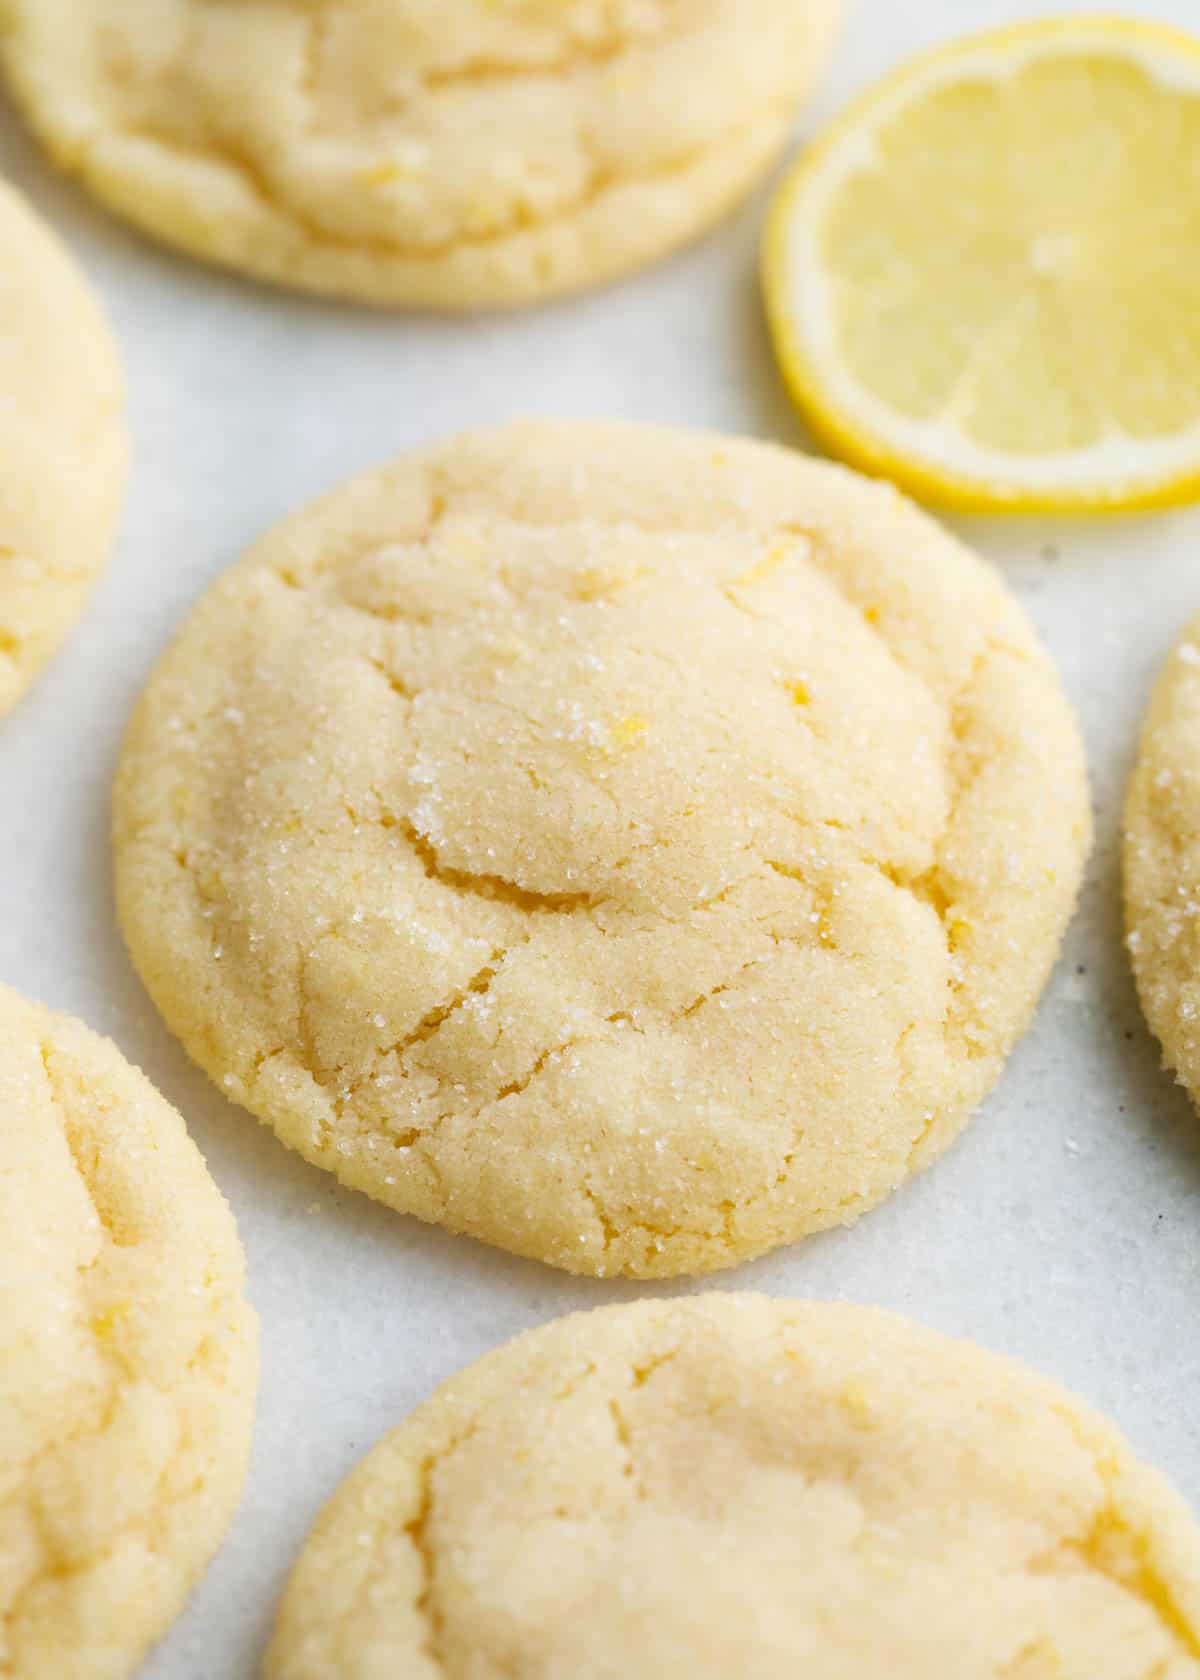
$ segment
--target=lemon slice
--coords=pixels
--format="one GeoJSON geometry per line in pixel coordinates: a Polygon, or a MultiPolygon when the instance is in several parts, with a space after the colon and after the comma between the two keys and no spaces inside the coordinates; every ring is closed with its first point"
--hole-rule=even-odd
{"type": "Polygon", "coordinates": [[[764,288],[776,349],[793,395],[817,434],[837,452],[938,502],[977,509],[1079,510],[1171,504],[1200,495],[1200,41],[1170,28],[1125,20],[1073,18],[1027,24],[959,42],[905,65],[851,107],[789,173],[771,209],[764,247],[764,288]]]}

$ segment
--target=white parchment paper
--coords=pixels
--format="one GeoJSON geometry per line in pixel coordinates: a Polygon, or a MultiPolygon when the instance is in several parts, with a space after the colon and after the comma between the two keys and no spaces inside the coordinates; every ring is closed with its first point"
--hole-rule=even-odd
{"type": "MultiPolygon", "coordinates": [[[[574,1280],[393,1215],[303,1164],[189,1066],[135,979],[114,926],[107,833],[109,783],[124,719],[164,639],[196,596],[271,521],[354,471],[429,437],[515,413],[621,416],[706,425],[805,444],[771,367],[754,272],[763,193],[699,247],[626,285],[530,313],[465,321],[379,316],[259,290],[174,258],[128,234],[49,170],[8,113],[0,111],[0,164],[77,248],[108,302],[127,359],[137,456],[122,541],[76,635],[17,711],[0,723],[0,977],[110,1033],[184,1114],[239,1219],[262,1328],[262,1384],[252,1476],[228,1541],[183,1616],[146,1665],[145,1680],[252,1680],[284,1576],[317,1508],[367,1447],[450,1372],[516,1332],[570,1309],[636,1297],[640,1286],[574,1280]]],[[[1087,735],[1099,835],[1081,908],[1033,1029],[965,1136],[943,1161],[858,1225],[715,1278],[707,1286],[878,1302],[1027,1359],[1100,1405],[1200,1508],[1200,1124],[1142,1025],[1120,939],[1118,809],[1148,686],[1178,628],[1200,604],[1200,510],[1093,523],[970,520],[959,526],[1006,574],[1055,652],[1087,735]]],[[[905,53],[1039,10],[1007,0],[857,0],[824,89],[799,126],[803,137],[905,53]]],[[[1126,11],[1200,24],[1198,0],[1122,1],[1126,11]]]]}

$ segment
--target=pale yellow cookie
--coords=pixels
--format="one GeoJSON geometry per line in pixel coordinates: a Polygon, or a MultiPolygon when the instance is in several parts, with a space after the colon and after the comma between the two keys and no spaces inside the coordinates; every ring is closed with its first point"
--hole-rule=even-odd
{"type": "Polygon", "coordinates": [[[108,555],[126,477],[127,439],[123,416],[123,378],[116,348],[95,296],[65,247],[16,192],[0,180],[0,713],[10,709],[75,624],[87,591],[108,555]]]}
{"type": "Polygon", "coordinates": [[[178,1115],[116,1048],[71,1018],[49,1012],[0,987],[0,1110],[6,1124],[0,1182],[0,1674],[7,1680],[124,1680],[173,1618],[222,1537],[239,1495],[247,1460],[256,1376],[256,1321],[243,1296],[243,1259],[232,1217],[178,1115]]]}
{"type": "Polygon", "coordinates": [[[395,1207],[576,1271],[659,1275],[713,1269],[861,1213],[951,1141],[1032,1012],[1073,903],[1090,828],[1081,745],[1051,664],[999,578],[891,489],[773,446],[631,425],[532,424],[470,435],[353,482],[270,533],[195,609],[153,676],[130,725],[114,795],[119,914],[134,959],[170,1026],[217,1081],[308,1158],[395,1207]]]}
{"type": "Polygon", "coordinates": [[[1125,811],[1124,874],[1127,939],[1142,1007],[1152,1031],[1161,1042],[1166,1062],[1200,1104],[1200,616],[1190,622],[1157,682],[1144,723],[1137,762],[1130,782],[1125,811]]]}
{"type": "Polygon", "coordinates": [[[454,308],[511,304],[607,280],[649,262],[704,229],[751,186],[776,154],[829,46],[842,0],[137,0],[0,0],[4,64],[17,99],[58,162],[139,227],[194,254],[271,281],[377,304],[454,308]]]}
{"type": "Polygon", "coordinates": [[[1177,1493],[1133,1457],[1117,1430],[1047,1380],[1010,1361],[874,1309],[724,1294],[615,1307],[569,1317],[521,1337],[451,1380],[367,1455],[320,1516],[289,1582],[265,1668],[275,1680],[861,1680],[1193,1680],[1200,1675],[1200,1531],[1177,1493]]]}

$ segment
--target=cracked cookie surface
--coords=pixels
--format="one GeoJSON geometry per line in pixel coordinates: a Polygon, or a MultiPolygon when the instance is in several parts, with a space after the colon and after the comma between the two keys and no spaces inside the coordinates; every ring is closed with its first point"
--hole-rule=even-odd
{"type": "Polygon", "coordinates": [[[157,668],[131,722],[116,783],[114,825],[119,913],[134,960],[172,1029],[216,1080],[308,1158],[398,1209],[579,1272],[660,1275],[712,1269],[859,1214],[947,1145],[993,1077],[1038,997],[1075,896],[1089,828],[1082,750],[1054,673],[1019,609],[991,572],[893,491],[775,447],[656,428],[572,423],[515,426],[470,435],[353,482],[272,532],[199,603],[157,668]]]}
{"type": "Polygon", "coordinates": [[[777,151],[831,40],[841,0],[255,0],[150,0],[115,10],[106,0],[0,0],[4,59],[15,94],[59,162],[140,227],[198,255],[270,280],[386,305],[457,307],[512,303],[605,280],[641,265],[704,229],[751,185],[777,151]]]}
{"type": "Polygon", "coordinates": [[[365,1457],[320,1515],[290,1579],[265,1669],[270,1680],[456,1680],[547,1679],[792,1680],[929,1680],[1191,1680],[1200,1675],[1200,1532],[1181,1500],[1158,1474],[1139,1465],[1116,1430],[1059,1388],[1017,1364],[875,1309],[724,1294],[601,1309],[533,1330],[453,1378],[365,1457]]]}
{"type": "Polygon", "coordinates": [[[1187,626],[1157,681],[1148,708],[1124,814],[1124,877],[1127,941],[1143,1012],[1170,1065],[1195,1101],[1200,1104],[1200,660],[1200,616],[1187,626]]]}
{"type": "Polygon", "coordinates": [[[251,1434],[256,1373],[256,1327],[243,1293],[243,1258],[233,1219],[177,1114],[114,1046],[69,1017],[53,1013],[0,986],[0,1107],[7,1121],[0,1210],[0,1676],[19,1680],[124,1680],[173,1618],[224,1534],[242,1485],[251,1434]]]}
{"type": "Polygon", "coordinates": [[[86,595],[111,546],[126,475],[128,445],[123,415],[123,378],[117,350],[92,290],[59,239],[12,188],[0,179],[0,453],[0,715],[14,705],[77,621],[86,595]]]}

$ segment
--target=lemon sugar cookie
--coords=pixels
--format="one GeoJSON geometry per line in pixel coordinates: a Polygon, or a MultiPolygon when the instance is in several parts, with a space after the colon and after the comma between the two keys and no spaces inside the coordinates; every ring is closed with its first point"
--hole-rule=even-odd
{"type": "Polygon", "coordinates": [[[606,280],[647,263],[704,229],[751,186],[777,152],[832,39],[841,0],[269,0],[253,5],[217,0],[154,0],[115,9],[107,0],[0,0],[3,62],[15,96],[57,161],[132,223],[192,254],[268,280],[381,305],[451,308],[512,304],[606,280]]]}
{"type": "Polygon", "coordinates": [[[39,1007],[0,986],[0,1110],[7,1120],[0,1203],[0,1673],[11,1680],[125,1680],[177,1612],[220,1541],[237,1501],[247,1461],[256,1376],[256,1323],[243,1295],[243,1258],[232,1218],[176,1112],[116,1050],[77,1021],[39,1007]]]}
{"type": "Polygon", "coordinates": [[[129,727],[116,784],[114,826],[119,914],[134,961],[170,1026],[217,1082],[309,1159],[396,1208],[575,1271],[659,1275],[710,1270],[860,1214],[946,1147],[992,1080],[1034,1006],[1073,903],[1090,829],[1081,745],[1050,662],[998,577],[890,489],[772,446],[631,425],[533,424],[468,435],[350,483],[270,534],[197,605],[155,671],[129,727]]]}
{"type": "Polygon", "coordinates": [[[453,1378],[367,1455],[319,1516],[286,1589],[264,1674],[276,1680],[436,1680],[436,1676],[665,1680],[1052,1680],[1193,1680],[1200,1675],[1200,1530],[1176,1492],[1136,1460],[1114,1428],[1056,1386],[1013,1362],[874,1309],[712,1294],[679,1302],[646,1302],[572,1316],[526,1334],[453,1378]]]}
{"type": "Polygon", "coordinates": [[[1195,1100],[1200,1103],[1200,930],[1196,919],[1200,896],[1200,620],[1189,623],[1157,681],[1146,716],[1125,809],[1124,874],[1127,939],[1142,1007],[1151,1029],[1162,1044],[1165,1059],[1195,1100]]]}
{"type": "Polygon", "coordinates": [[[110,549],[126,475],[127,440],[123,416],[123,379],[115,344],[89,285],[60,241],[12,188],[0,180],[0,511],[0,714],[12,707],[76,622],[86,594],[110,549]]]}

